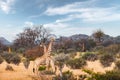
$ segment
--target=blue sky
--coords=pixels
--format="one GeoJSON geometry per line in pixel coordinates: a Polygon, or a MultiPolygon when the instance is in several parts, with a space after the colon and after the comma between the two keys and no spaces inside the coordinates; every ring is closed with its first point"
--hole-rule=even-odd
{"type": "Polygon", "coordinates": [[[68,36],[74,34],[86,34],[91,35],[93,31],[94,31],[97,29],[102,29],[105,33],[110,35],[112,36],[116,36],[120,35],[120,0],[0,0],[0,37],[4,37],[10,41],[12,41],[16,38],[16,34],[17,34],[23,31],[24,27],[25,27],[33,25],[43,25],[47,28],[50,28],[52,31],[52,33],[57,35],[58,36],[68,36]]]}

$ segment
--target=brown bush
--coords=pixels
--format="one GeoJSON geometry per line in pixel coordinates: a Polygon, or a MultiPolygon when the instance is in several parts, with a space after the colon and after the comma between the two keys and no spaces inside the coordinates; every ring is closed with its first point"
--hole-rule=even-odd
{"type": "Polygon", "coordinates": [[[27,58],[23,63],[25,68],[28,69],[30,62],[29,58],[28,60],[27,58]]]}
{"type": "Polygon", "coordinates": [[[0,65],[3,61],[3,59],[0,55],[0,65]]]}
{"type": "Polygon", "coordinates": [[[13,66],[7,65],[5,69],[6,70],[13,71],[15,70],[11,67],[13,66]]]}
{"type": "Polygon", "coordinates": [[[30,49],[25,52],[25,57],[26,57],[33,60],[34,59],[37,57],[39,57],[43,55],[44,50],[42,46],[37,46],[37,47],[30,49]]]}

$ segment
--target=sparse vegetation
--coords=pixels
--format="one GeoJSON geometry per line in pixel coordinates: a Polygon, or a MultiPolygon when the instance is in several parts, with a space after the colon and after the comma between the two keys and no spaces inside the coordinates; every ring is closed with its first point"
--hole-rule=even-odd
{"type": "Polygon", "coordinates": [[[11,57],[10,62],[11,63],[16,64],[14,65],[19,65],[20,61],[21,63],[21,58],[17,55],[15,55],[11,57]]]}
{"type": "Polygon", "coordinates": [[[54,77],[53,80],[76,80],[76,78],[74,78],[73,73],[69,71],[66,71],[62,73],[63,75],[62,79],[60,76],[60,75],[54,77]]]}
{"type": "Polygon", "coordinates": [[[21,58],[20,58],[19,54],[10,53],[4,52],[6,53],[2,53],[0,54],[3,59],[9,64],[12,63],[16,65],[20,65],[18,64],[21,62],[21,58]]]}
{"type": "Polygon", "coordinates": [[[6,70],[10,71],[14,71],[15,70],[11,67],[13,66],[7,65],[5,69],[6,70]]]}
{"type": "Polygon", "coordinates": [[[0,65],[3,61],[3,59],[0,55],[0,65]]]}
{"type": "Polygon", "coordinates": [[[113,44],[105,48],[105,51],[111,53],[115,55],[116,54],[120,51],[120,46],[116,44],[113,44]]]}
{"type": "Polygon", "coordinates": [[[111,54],[106,53],[102,55],[101,54],[100,60],[101,64],[105,67],[107,67],[111,65],[111,63],[115,61],[115,59],[113,55],[111,54]]]}
{"type": "Polygon", "coordinates": [[[87,52],[81,57],[84,59],[90,61],[94,61],[98,59],[98,58],[97,54],[91,52],[87,52]]]}
{"type": "Polygon", "coordinates": [[[43,66],[39,66],[38,70],[41,71],[45,70],[46,68],[46,66],[42,65],[43,66]]]}
{"type": "Polygon", "coordinates": [[[68,66],[74,69],[79,69],[86,65],[86,61],[84,59],[80,58],[76,58],[74,59],[69,60],[66,62],[67,66],[68,66]]]}
{"type": "Polygon", "coordinates": [[[23,62],[25,68],[28,69],[30,62],[30,60],[29,59],[25,59],[23,62]]]}
{"type": "Polygon", "coordinates": [[[120,70],[120,60],[119,60],[115,62],[116,67],[114,68],[120,70]]]}
{"type": "Polygon", "coordinates": [[[107,71],[105,74],[95,73],[91,75],[92,76],[87,79],[89,80],[120,80],[120,74],[119,76],[120,72],[120,71],[107,71]]]}

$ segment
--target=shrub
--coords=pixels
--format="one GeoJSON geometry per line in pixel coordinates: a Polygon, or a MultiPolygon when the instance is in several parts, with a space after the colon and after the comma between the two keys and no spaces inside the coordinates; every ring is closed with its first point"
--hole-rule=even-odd
{"type": "Polygon", "coordinates": [[[81,70],[84,71],[86,73],[92,75],[90,74],[94,74],[94,72],[92,70],[86,69],[81,70]]]}
{"type": "Polygon", "coordinates": [[[86,60],[93,61],[97,60],[98,58],[97,54],[92,53],[88,52],[86,53],[81,57],[86,60]]]}
{"type": "Polygon", "coordinates": [[[55,72],[51,71],[46,70],[45,72],[44,70],[44,74],[49,75],[54,75],[54,73],[55,72]]]}
{"type": "Polygon", "coordinates": [[[116,62],[115,61],[116,68],[120,70],[120,60],[116,62]]]}
{"type": "Polygon", "coordinates": [[[19,65],[20,61],[21,63],[21,59],[18,55],[14,55],[14,57],[13,55],[11,59],[10,57],[10,62],[16,65],[19,65]]]}
{"type": "Polygon", "coordinates": [[[30,62],[30,60],[29,59],[25,59],[23,62],[25,68],[28,69],[30,62]]]}
{"type": "Polygon", "coordinates": [[[77,54],[78,53],[73,52],[75,53],[71,53],[69,54],[70,56],[70,57],[74,58],[77,54]]]}
{"type": "MultiPolygon", "coordinates": [[[[87,75],[83,74],[84,75],[79,75],[79,80],[85,80],[87,77],[87,75]]],[[[77,79],[76,78],[76,80],[77,80],[77,79]]]]}
{"type": "Polygon", "coordinates": [[[99,51],[104,50],[105,47],[103,46],[95,46],[97,47],[93,48],[93,51],[99,51]]]}
{"type": "Polygon", "coordinates": [[[61,79],[60,75],[54,77],[53,80],[76,80],[73,76],[72,72],[68,71],[62,73],[63,75],[61,79]]]}
{"type": "Polygon", "coordinates": [[[120,80],[120,71],[119,70],[115,71],[117,70],[109,71],[105,72],[107,73],[96,73],[91,70],[84,70],[86,69],[82,70],[90,75],[88,77],[87,75],[87,80],[120,80]]]}
{"type": "Polygon", "coordinates": [[[3,61],[3,59],[0,55],[0,65],[3,61]]]}
{"type": "Polygon", "coordinates": [[[21,61],[21,58],[17,55],[19,54],[7,53],[3,53],[0,55],[4,58],[2,59],[5,59],[6,62],[10,64],[11,63],[16,64],[14,65],[18,65],[21,61]]]}
{"type": "Polygon", "coordinates": [[[1,55],[5,60],[6,62],[10,64],[11,62],[11,58],[15,55],[13,54],[8,53],[4,53],[1,55]]]}
{"type": "Polygon", "coordinates": [[[42,65],[43,66],[39,66],[38,70],[41,71],[45,70],[46,68],[46,66],[42,65]]]}
{"type": "Polygon", "coordinates": [[[75,58],[77,59],[72,59],[67,61],[66,64],[68,66],[69,66],[74,69],[79,69],[86,65],[86,61],[84,59],[80,58],[75,58]]]}
{"type": "Polygon", "coordinates": [[[70,58],[68,54],[61,54],[63,53],[56,55],[54,58],[56,62],[55,61],[56,66],[57,64],[59,68],[63,68],[64,64],[68,59],[69,61],[69,57],[70,58]]]}
{"type": "Polygon", "coordinates": [[[7,65],[5,69],[6,70],[13,71],[15,70],[11,67],[13,66],[7,65]]]}
{"type": "Polygon", "coordinates": [[[119,45],[115,44],[113,44],[107,47],[106,48],[105,50],[110,53],[116,54],[117,53],[120,51],[120,49],[119,45]]]}
{"type": "Polygon", "coordinates": [[[16,51],[19,53],[24,53],[25,52],[25,48],[20,48],[16,51]]]}
{"type": "Polygon", "coordinates": [[[113,55],[111,54],[110,54],[106,53],[108,54],[104,54],[100,57],[100,61],[103,66],[106,67],[110,66],[114,60],[115,60],[113,55]]]}
{"type": "Polygon", "coordinates": [[[87,79],[88,80],[120,80],[120,71],[109,71],[104,74],[97,73],[90,75],[92,76],[87,79]]]}
{"type": "Polygon", "coordinates": [[[68,54],[64,54],[63,53],[59,54],[54,57],[56,61],[63,62],[64,62],[69,59],[69,55],[68,54]]]}

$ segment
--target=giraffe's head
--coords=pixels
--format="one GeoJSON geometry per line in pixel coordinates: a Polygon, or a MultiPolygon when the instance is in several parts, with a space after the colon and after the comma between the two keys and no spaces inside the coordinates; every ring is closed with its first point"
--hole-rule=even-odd
{"type": "Polygon", "coordinates": [[[52,41],[55,41],[55,39],[56,38],[52,37],[51,36],[50,41],[54,42],[52,41]]]}

